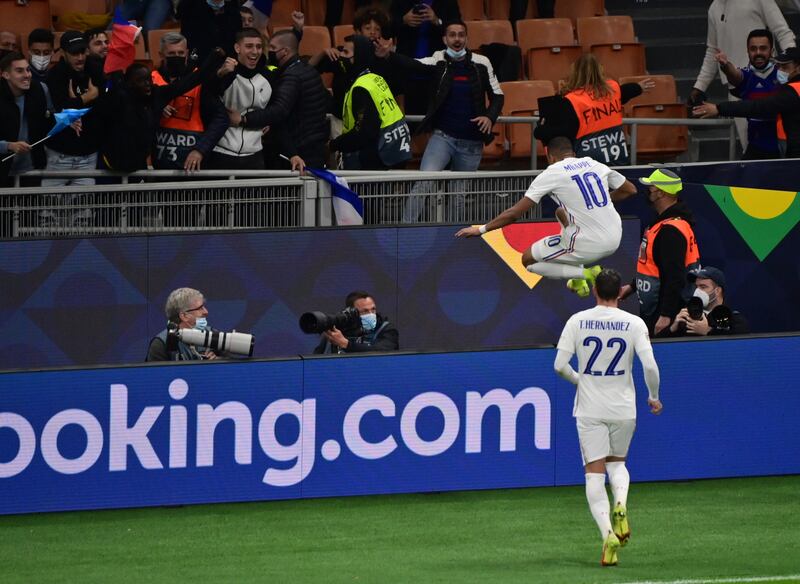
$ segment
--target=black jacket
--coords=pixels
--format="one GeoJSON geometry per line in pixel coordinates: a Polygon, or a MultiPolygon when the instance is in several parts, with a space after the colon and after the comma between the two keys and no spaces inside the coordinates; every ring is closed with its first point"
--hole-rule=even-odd
{"type": "MultiPolygon", "coordinates": [[[[397,328],[383,316],[378,313],[377,326],[378,334],[371,344],[364,343],[362,336],[352,336],[345,335],[350,341],[349,345],[343,352],[348,353],[371,352],[378,352],[395,351],[399,350],[399,332],[397,328]]],[[[320,344],[313,351],[314,354],[324,354],[332,351],[336,353],[336,347],[332,347],[323,334],[320,344]]]]}
{"type": "Polygon", "coordinates": [[[199,64],[203,62],[211,53],[215,47],[221,47],[227,55],[235,56],[233,47],[236,33],[242,28],[238,2],[230,1],[225,2],[222,12],[218,14],[211,9],[205,0],[179,0],[176,10],[176,17],[181,23],[181,32],[187,39],[189,50],[196,52],[199,64]]]}
{"type": "MultiPolygon", "coordinates": [[[[413,59],[398,53],[393,54],[388,57],[390,64],[399,66],[405,69],[430,76],[430,98],[426,115],[416,131],[420,133],[428,132],[435,128],[435,121],[440,109],[448,97],[453,81],[453,61],[442,50],[429,57],[422,59],[413,59]]],[[[504,96],[488,59],[468,50],[465,59],[470,68],[469,79],[472,88],[473,110],[476,116],[486,116],[494,123],[500,114],[504,101],[504,96]],[[487,97],[490,105],[486,106],[487,97]]],[[[491,132],[484,135],[484,142],[488,144],[495,138],[491,132]]],[[[465,120],[464,124],[470,124],[469,120],[465,120]]]]}
{"type": "MultiPolygon", "coordinates": [[[[69,67],[65,59],[61,59],[48,73],[47,83],[56,113],[69,108],[79,109],[93,106],[92,102],[85,105],[79,96],[88,91],[89,79],[99,91],[103,91],[103,83],[102,78],[92,78],[86,70],[79,72],[69,67]],[[69,97],[70,82],[75,93],[75,97],[69,97]]],[[[95,112],[91,111],[81,118],[82,128],[80,135],[68,127],[48,140],[48,147],[60,153],[75,156],[80,156],[94,153],[98,151],[100,129],[98,125],[95,112]]]]}
{"type": "MultiPolygon", "coordinates": [[[[391,20],[395,28],[395,33],[397,40],[397,52],[410,57],[416,56],[417,43],[422,29],[418,27],[410,27],[403,22],[403,16],[417,4],[417,0],[393,0],[391,7],[391,20]]],[[[429,55],[436,51],[444,48],[442,40],[444,33],[444,27],[449,21],[462,19],[457,0],[433,0],[431,7],[442,23],[442,27],[432,22],[426,29],[428,41],[429,55]]]]}
{"type": "Polygon", "coordinates": [[[268,105],[265,109],[247,113],[243,120],[244,128],[261,128],[280,124],[283,154],[290,158],[295,155],[302,157],[309,166],[324,165],[325,149],[330,132],[326,114],[328,110],[329,94],[325,88],[317,70],[295,57],[278,68],[277,86],[273,92],[268,105]]]}
{"type": "MultiPolygon", "coordinates": [[[[762,99],[731,102],[723,102],[718,105],[719,115],[727,117],[751,117],[755,118],[781,115],[786,136],[786,150],[785,157],[790,158],[800,157],[800,96],[793,88],[783,84],[776,93],[762,99]]],[[[789,79],[789,83],[800,81],[800,74],[789,79]]]]}
{"type": "MultiPolygon", "coordinates": [[[[31,144],[43,138],[53,125],[52,113],[48,108],[47,99],[45,91],[39,82],[32,80],[30,88],[24,98],[24,111],[28,128],[28,143],[31,144]]],[[[13,95],[5,79],[0,79],[0,139],[9,142],[15,142],[19,140],[20,122],[20,112],[13,95]]],[[[31,154],[34,167],[42,170],[46,165],[46,155],[43,144],[34,147],[31,154]]],[[[8,175],[13,159],[0,164],[0,180],[5,179],[8,175]]]]}

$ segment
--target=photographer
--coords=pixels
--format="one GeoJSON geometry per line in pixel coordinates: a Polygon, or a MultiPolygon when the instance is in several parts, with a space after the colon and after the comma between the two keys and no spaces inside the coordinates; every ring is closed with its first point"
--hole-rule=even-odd
{"type": "Polygon", "coordinates": [[[731,309],[725,304],[724,291],[726,283],[724,273],[719,269],[709,266],[687,274],[689,281],[695,283],[696,287],[694,294],[687,307],[681,310],[670,327],[670,331],[674,336],[693,335],[697,336],[718,335],[746,334],[750,332],[748,322],[740,312],[731,309]]]}
{"type": "Polygon", "coordinates": [[[323,332],[321,342],[314,350],[314,354],[394,351],[399,350],[399,333],[396,327],[383,316],[378,314],[376,304],[372,296],[366,292],[360,291],[355,291],[348,294],[345,303],[347,308],[357,310],[361,323],[355,323],[342,331],[335,326],[323,332]]]}
{"type": "MultiPolygon", "coordinates": [[[[189,288],[179,288],[171,292],[167,299],[165,306],[165,311],[168,321],[180,329],[195,329],[203,331],[210,329],[207,322],[208,311],[205,305],[204,295],[199,291],[189,288]]],[[[165,328],[150,341],[146,361],[174,361],[207,360],[216,359],[217,355],[213,351],[200,349],[182,342],[176,339],[174,347],[168,345],[168,330],[165,328]]]]}

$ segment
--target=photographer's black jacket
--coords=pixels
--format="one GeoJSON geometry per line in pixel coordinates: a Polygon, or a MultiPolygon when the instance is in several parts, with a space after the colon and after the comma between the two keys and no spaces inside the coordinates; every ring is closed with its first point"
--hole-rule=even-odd
{"type": "MultiPolygon", "coordinates": [[[[382,352],[399,350],[399,331],[392,323],[379,314],[376,327],[380,330],[374,342],[371,344],[364,343],[360,341],[361,337],[351,337],[346,335],[350,342],[344,352],[348,353],[369,352],[382,352]]],[[[331,352],[332,346],[323,335],[319,344],[313,351],[314,354],[323,354],[331,352]]]]}

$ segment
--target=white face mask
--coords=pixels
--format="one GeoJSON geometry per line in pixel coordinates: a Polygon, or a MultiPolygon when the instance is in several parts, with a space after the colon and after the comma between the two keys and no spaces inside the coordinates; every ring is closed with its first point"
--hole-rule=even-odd
{"type": "Polygon", "coordinates": [[[51,59],[50,55],[45,56],[43,55],[31,55],[31,59],[30,63],[33,68],[39,71],[46,71],[49,66],[51,59]]]}
{"type": "Polygon", "coordinates": [[[789,76],[785,71],[781,70],[779,70],[776,75],[778,83],[781,84],[785,84],[788,82],[789,76]]]}
{"type": "Polygon", "coordinates": [[[703,307],[704,309],[708,308],[709,304],[716,300],[716,292],[711,296],[703,290],[698,288],[694,290],[693,296],[701,299],[703,303],[703,307]]]}

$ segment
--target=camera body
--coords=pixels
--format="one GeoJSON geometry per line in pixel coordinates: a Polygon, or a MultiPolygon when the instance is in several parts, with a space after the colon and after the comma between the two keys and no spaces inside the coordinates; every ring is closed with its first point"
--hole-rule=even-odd
{"type": "Polygon", "coordinates": [[[414,5],[412,9],[414,14],[418,14],[417,15],[425,13],[426,9],[426,5],[423,3],[418,3],[414,5]]]}
{"type": "Polygon", "coordinates": [[[361,321],[359,311],[354,307],[348,307],[338,313],[332,314],[328,314],[317,311],[309,312],[302,314],[299,320],[299,325],[302,331],[308,334],[320,334],[335,327],[341,331],[347,336],[355,336],[361,329],[361,321]]]}
{"type": "Polygon", "coordinates": [[[177,350],[177,340],[187,344],[208,348],[218,353],[223,352],[252,357],[254,349],[255,337],[249,334],[236,332],[225,332],[210,330],[184,329],[178,328],[176,324],[170,323],[168,330],[167,350],[177,350]]]}
{"type": "Polygon", "coordinates": [[[703,300],[699,297],[693,296],[687,302],[686,306],[689,317],[693,320],[701,320],[703,316],[704,312],[703,300]]]}

